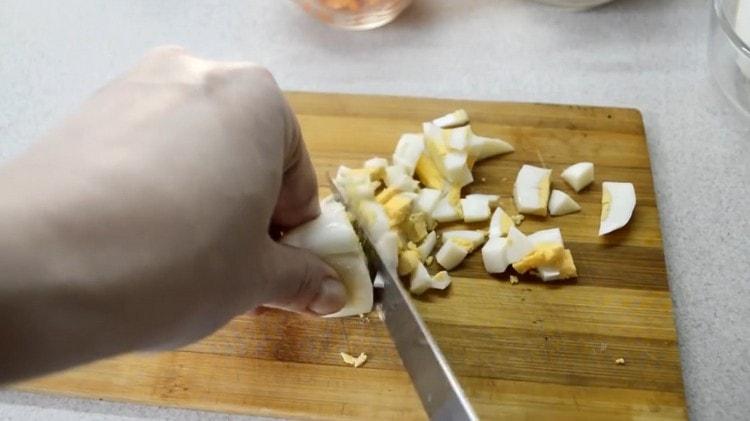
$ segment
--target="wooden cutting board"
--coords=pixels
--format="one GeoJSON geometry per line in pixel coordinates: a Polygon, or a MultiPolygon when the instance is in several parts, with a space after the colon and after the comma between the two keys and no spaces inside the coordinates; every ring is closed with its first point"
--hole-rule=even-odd
{"type": "MultiPolygon", "coordinates": [[[[578,281],[546,284],[527,278],[512,286],[506,276],[492,277],[483,270],[480,253],[475,253],[453,272],[454,283],[446,292],[429,292],[415,302],[482,418],[555,419],[657,419],[686,417],[679,357],[648,152],[640,112],[630,109],[301,93],[289,93],[289,99],[298,116],[319,177],[322,194],[327,190],[323,174],[342,164],[357,166],[374,155],[389,157],[401,132],[420,132],[422,122],[458,108],[467,109],[477,134],[504,138],[516,147],[515,153],[478,163],[470,192],[501,194],[503,207],[512,213],[511,186],[521,164],[529,163],[553,168],[553,185],[571,194],[583,207],[580,213],[556,218],[527,218],[519,228],[528,233],[546,227],[560,227],[579,269],[578,281]],[[639,202],[629,226],[603,238],[597,236],[602,184],[604,180],[634,182],[639,202]],[[595,162],[597,182],[578,195],[558,178],[562,168],[579,161],[595,162]],[[617,358],[625,359],[625,365],[614,364],[617,358]]],[[[334,419],[422,419],[426,416],[382,322],[374,313],[364,318],[325,320],[271,311],[256,317],[240,316],[212,336],[181,350],[150,355],[126,355],[18,385],[23,390],[218,411],[279,416],[334,419]],[[343,364],[338,352],[368,353],[368,362],[358,370],[343,364]]]]}

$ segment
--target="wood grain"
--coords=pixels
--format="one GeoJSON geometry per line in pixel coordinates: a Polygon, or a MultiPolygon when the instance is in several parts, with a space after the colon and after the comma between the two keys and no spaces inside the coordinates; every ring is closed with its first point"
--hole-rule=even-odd
{"type": "MultiPolygon", "coordinates": [[[[682,419],[686,418],[680,364],[647,147],[640,112],[630,109],[300,93],[289,93],[289,99],[298,116],[319,177],[322,194],[327,191],[324,174],[342,164],[354,166],[375,155],[389,157],[401,132],[419,132],[421,122],[460,107],[468,110],[476,133],[504,138],[516,147],[516,153],[477,164],[474,183],[467,191],[501,194],[503,207],[512,211],[511,185],[521,164],[529,163],[553,168],[553,185],[571,194],[584,208],[578,214],[552,218],[529,218],[520,226],[525,232],[559,226],[579,268],[579,279],[548,285],[524,276],[518,285],[510,285],[506,277],[487,275],[476,252],[454,271],[454,284],[445,292],[430,292],[414,300],[483,419],[682,419]],[[603,238],[597,236],[602,180],[634,182],[639,203],[629,227],[603,238]],[[563,167],[578,161],[594,161],[597,182],[577,195],[558,178],[563,167]],[[615,365],[616,358],[625,358],[626,365],[615,365]]],[[[174,352],[118,357],[18,385],[24,390],[229,412],[323,419],[425,419],[424,412],[382,322],[373,313],[364,318],[325,320],[269,311],[256,317],[240,316],[205,340],[174,352]],[[355,369],[342,365],[338,352],[367,353],[370,357],[363,368],[355,369]]]]}

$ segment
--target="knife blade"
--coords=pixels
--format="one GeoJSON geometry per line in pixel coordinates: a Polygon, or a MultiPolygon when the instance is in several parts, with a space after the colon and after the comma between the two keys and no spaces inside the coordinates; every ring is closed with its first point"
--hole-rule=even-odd
{"type": "MultiPolygon", "coordinates": [[[[369,236],[355,220],[354,225],[368,260],[380,274],[384,281],[382,299],[383,319],[405,367],[429,417],[434,420],[478,420],[477,416],[462,388],[446,359],[411,300],[410,296],[395,274],[388,269],[369,236]]],[[[351,211],[349,204],[331,176],[327,174],[330,188],[335,199],[344,205],[347,210],[351,211]]]]}

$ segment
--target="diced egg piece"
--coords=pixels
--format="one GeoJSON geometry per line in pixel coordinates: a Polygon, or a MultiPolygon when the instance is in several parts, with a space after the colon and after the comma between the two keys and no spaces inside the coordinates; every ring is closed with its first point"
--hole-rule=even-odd
{"type": "Polygon", "coordinates": [[[594,164],[590,162],[581,162],[570,166],[563,170],[561,176],[576,192],[580,192],[584,188],[594,181],[594,164]]]}
{"type": "Polygon", "coordinates": [[[419,242],[428,234],[427,225],[427,218],[425,214],[420,212],[410,214],[405,221],[401,225],[401,230],[409,241],[415,242],[419,242]]]}
{"type": "Polygon", "coordinates": [[[417,249],[420,256],[420,259],[424,262],[432,252],[437,242],[437,235],[435,231],[430,231],[427,235],[417,249]]]}
{"type": "Polygon", "coordinates": [[[467,194],[466,198],[472,198],[481,199],[487,201],[488,204],[493,205],[497,203],[500,197],[499,195],[488,194],[474,193],[473,193],[468,195],[467,194]]]}
{"type": "Polygon", "coordinates": [[[405,250],[400,253],[398,264],[398,274],[401,276],[407,275],[413,272],[417,265],[422,263],[421,262],[418,251],[414,250],[408,249],[410,250],[405,250]]]}
{"type": "Polygon", "coordinates": [[[458,241],[449,240],[444,242],[442,246],[436,254],[435,258],[440,265],[447,270],[451,270],[460,264],[470,252],[466,248],[461,246],[458,241]]]}
{"type": "Polygon", "coordinates": [[[452,279],[449,274],[445,271],[441,271],[432,276],[431,288],[442,290],[446,289],[452,282],[452,279]]]}
{"type": "Polygon", "coordinates": [[[359,240],[347,216],[343,205],[333,200],[322,200],[321,205],[321,213],[319,217],[285,234],[283,238],[284,243],[290,245],[307,249],[318,255],[341,254],[355,252],[361,249],[359,240]]]}
{"type": "Polygon", "coordinates": [[[636,195],[634,187],[632,183],[624,182],[602,182],[602,207],[601,220],[599,232],[600,236],[610,233],[625,226],[631,218],[636,204],[636,195]]]}
{"type": "Polygon", "coordinates": [[[445,129],[442,131],[443,137],[449,148],[455,150],[461,151],[465,151],[468,147],[470,143],[470,139],[471,133],[469,126],[465,126],[452,129],[445,129]]]}
{"type": "Polygon", "coordinates": [[[563,246],[551,244],[549,245],[535,247],[533,251],[524,256],[524,257],[513,264],[513,268],[520,273],[524,273],[532,269],[544,267],[556,267],[562,258],[564,251],[563,246]]]}
{"type": "Polygon", "coordinates": [[[415,269],[411,274],[410,279],[410,285],[409,290],[412,294],[416,295],[420,295],[424,292],[431,287],[432,279],[429,273],[424,265],[420,261],[415,269]]]}
{"type": "Polygon", "coordinates": [[[501,273],[506,270],[510,263],[507,256],[508,239],[503,237],[491,237],[485,244],[482,249],[482,257],[485,270],[489,273],[501,273]]]}
{"type": "Polygon", "coordinates": [[[454,127],[465,125],[469,122],[469,117],[465,110],[459,108],[458,110],[432,120],[432,124],[441,128],[445,128],[454,127]]]}
{"type": "Polygon", "coordinates": [[[425,154],[423,154],[418,161],[415,171],[417,178],[426,186],[438,190],[442,190],[446,182],[441,173],[437,165],[431,157],[425,154]]]}
{"type": "Polygon", "coordinates": [[[384,265],[394,279],[397,277],[398,271],[397,272],[398,264],[399,238],[397,232],[389,231],[379,238],[373,245],[379,255],[383,260],[384,265]]]}
{"type": "Polygon", "coordinates": [[[450,197],[446,196],[438,201],[434,209],[431,214],[431,217],[435,220],[442,223],[449,222],[457,221],[462,219],[461,208],[451,203],[450,197]]]}
{"type": "Polygon", "coordinates": [[[439,190],[430,188],[424,188],[418,191],[418,195],[414,204],[414,209],[419,212],[422,212],[426,214],[431,214],[440,199],[441,193],[439,190]]]}
{"type": "Polygon", "coordinates": [[[467,164],[467,152],[451,151],[444,156],[443,160],[443,164],[445,172],[445,177],[455,185],[462,187],[469,184],[473,181],[473,177],[471,171],[467,164]]]}
{"type": "Polygon", "coordinates": [[[317,255],[334,269],[339,276],[347,292],[347,302],[341,310],[326,317],[345,317],[369,312],[372,308],[373,302],[373,291],[364,253],[344,207],[340,203],[330,200],[323,200],[321,204],[321,215],[316,219],[301,225],[287,233],[281,241],[286,244],[307,249],[317,255]],[[352,235],[356,240],[356,245],[352,241],[352,235]]]}
{"type": "Polygon", "coordinates": [[[401,191],[410,192],[417,190],[418,186],[418,182],[411,177],[406,168],[400,165],[393,165],[386,167],[386,173],[385,182],[386,186],[395,188],[401,191]]]}
{"type": "Polygon", "coordinates": [[[561,190],[553,189],[550,195],[548,207],[551,216],[559,216],[577,212],[581,210],[581,206],[567,194],[561,190]]]}
{"type": "Polygon", "coordinates": [[[507,244],[506,255],[509,263],[512,264],[517,262],[530,253],[534,251],[534,246],[530,239],[514,226],[509,229],[507,240],[507,244]]]}
{"type": "Polygon", "coordinates": [[[514,186],[514,190],[513,194],[517,210],[522,213],[546,216],[550,189],[550,180],[551,170],[528,165],[523,165],[517,176],[514,186]]]}
{"type": "Polygon", "coordinates": [[[463,244],[467,244],[467,251],[470,252],[483,244],[486,239],[486,234],[484,231],[476,230],[451,230],[449,231],[444,231],[441,235],[444,242],[453,241],[463,242],[463,244]]]}
{"type": "Polygon", "coordinates": [[[506,142],[500,139],[479,136],[472,134],[470,141],[469,150],[470,155],[475,156],[475,161],[479,161],[490,157],[507,153],[513,152],[514,150],[513,146],[506,142]]]}
{"type": "Polygon", "coordinates": [[[386,212],[382,205],[374,201],[367,200],[359,202],[355,213],[357,220],[360,225],[368,234],[370,238],[376,241],[390,231],[390,221],[386,212]]]}
{"type": "Polygon", "coordinates": [[[561,232],[559,228],[549,228],[551,229],[540,230],[528,235],[528,238],[535,247],[547,245],[555,245],[564,246],[563,238],[561,232]]]}
{"type": "Polygon", "coordinates": [[[390,226],[393,227],[399,225],[406,220],[410,213],[413,202],[416,196],[414,193],[399,193],[387,201],[384,205],[384,207],[390,221],[390,226]]]}
{"type": "Polygon", "coordinates": [[[564,248],[564,244],[562,234],[558,228],[552,228],[538,231],[529,235],[528,238],[534,246],[535,250],[520,261],[513,265],[515,269],[522,273],[532,268],[536,269],[537,275],[544,281],[551,281],[561,279],[565,279],[577,276],[576,268],[570,250],[564,248]]]}
{"type": "Polygon", "coordinates": [[[477,222],[486,220],[490,217],[491,211],[489,206],[489,202],[480,198],[468,198],[461,199],[461,203],[464,221],[467,223],[477,222]]]}
{"type": "Polygon", "coordinates": [[[411,177],[414,173],[418,161],[424,150],[424,136],[420,133],[406,133],[401,136],[393,154],[392,158],[394,165],[399,165],[405,168],[407,174],[411,177]]]}
{"type": "Polygon", "coordinates": [[[490,203],[495,203],[500,197],[496,195],[476,194],[471,194],[462,199],[461,198],[461,203],[464,222],[469,223],[487,220],[490,216],[491,211],[490,208],[490,203]]]}
{"type": "Polygon", "coordinates": [[[385,176],[385,168],[389,166],[389,163],[387,159],[380,157],[374,157],[364,162],[363,167],[371,171],[371,178],[375,180],[384,180],[385,176]]]}
{"type": "Polygon", "coordinates": [[[507,235],[510,228],[511,227],[515,226],[514,222],[509,215],[506,214],[502,208],[498,206],[495,210],[492,216],[490,221],[489,234],[490,237],[502,237],[507,235]]]}

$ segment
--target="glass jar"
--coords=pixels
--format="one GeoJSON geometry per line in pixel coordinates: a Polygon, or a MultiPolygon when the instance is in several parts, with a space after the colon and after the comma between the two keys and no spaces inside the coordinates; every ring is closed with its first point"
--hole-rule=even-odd
{"type": "Polygon", "coordinates": [[[571,10],[583,10],[591,8],[611,1],[613,0],[534,0],[540,3],[559,7],[571,10]]]}
{"type": "Polygon", "coordinates": [[[364,30],[376,28],[385,25],[393,20],[412,3],[412,0],[295,0],[306,12],[321,21],[338,28],[353,30],[364,30]]]}
{"type": "Polygon", "coordinates": [[[738,107],[742,115],[750,119],[750,0],[713,0],[711,13],[708,52],[708,60],[711,71],[716,82],[727,98],[738,107]]]}

